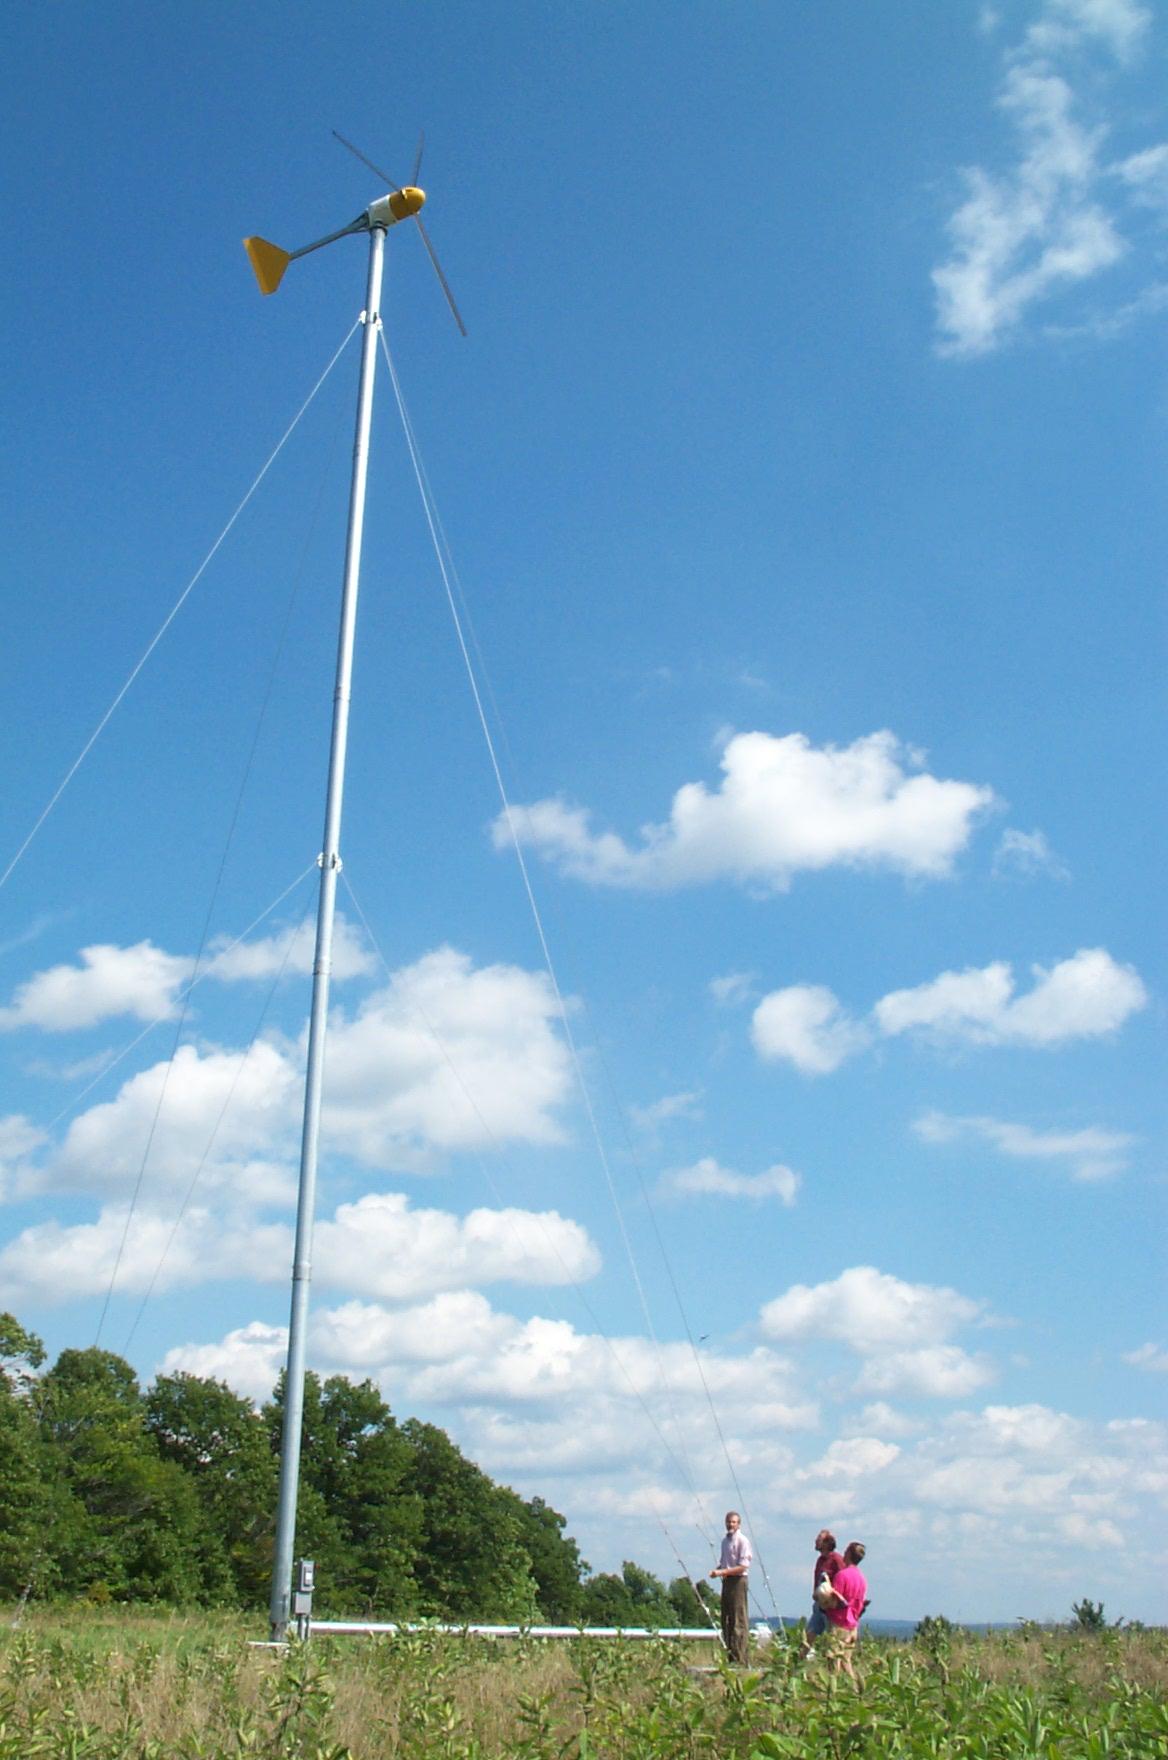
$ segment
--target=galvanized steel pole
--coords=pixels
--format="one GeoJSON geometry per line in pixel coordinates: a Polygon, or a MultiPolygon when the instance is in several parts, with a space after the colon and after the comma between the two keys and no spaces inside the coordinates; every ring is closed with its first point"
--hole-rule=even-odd
{"type": "Polygon", "coordinates": [[[341,866],[339,842],[372,405],[386,228],[373,221],[370,228],[370,250],[358,396],[325,815],[307,1061],[288,1347],[285,1377],[282,1444],[270,1616],[272,1639],[283,1639],[289,1622],[303,1415],[306,1335],[308,1320],[317,1159],[337,877],[341,866]]]}

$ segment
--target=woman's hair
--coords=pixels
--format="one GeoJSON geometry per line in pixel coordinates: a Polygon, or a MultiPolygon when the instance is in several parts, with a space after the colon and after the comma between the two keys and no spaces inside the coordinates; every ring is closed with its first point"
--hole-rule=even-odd
{"type": "Polygon", "coordinates": [[[836,1536],[830,1531],[825,1529],[821,1531],[819,1539],[826,1544],[833,1550],[836,1548],[836,1536]]]}
{"type": "Polygon", "coordinates": [[[864,1544],[854,1540],[847,1547],[844,1554],[845,1562],[857,1565],[861,1563],[865,1555],[866,1551],[864,1544]]]}

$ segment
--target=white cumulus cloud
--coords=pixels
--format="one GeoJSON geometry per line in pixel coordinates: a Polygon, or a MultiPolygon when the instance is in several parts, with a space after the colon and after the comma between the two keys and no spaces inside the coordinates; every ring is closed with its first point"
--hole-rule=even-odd
{"type": "Polygon", "coordinates": [[[766,1061],[788,1061],[805,1074],[829,1074],[869,1042],[869,1031],[845,1012],[832,992],[824,986],[795,985],[767,994],[755,1009],[750,1033],[757,1053],[766,1061]]]}
{"type": "Polygon", "coordinates": [[[429,1299],[391,1309],[379,1303],[354,1300],[318,1312],[313,1322],[314,1345],[321,1358],[351,1374],[383,1373],[388,1364],[411,1374],[417,1367],[464,1359],[469,1349],[484,1353],[500,1349],[514,1329],[512,1318],[494,1311],[488,1299],[475,1289],[445,1290],[429,1299]]]}
{"type": "MultiPolygon", "coordinates": [[[[131,1216],[125,1203],[105,1205],[94,1221],[65,1225],[53,1219],[28,1227],[0,1249],[0,1284],[9,1300],[48,1305],[106,1292],[116,1269],[116,1290],[124,1295],[240,1279],[281,1285],[290,1276],[294,1235],[286,1221],[262,1221],[255,1212],[261,1196],[245,1185],[218,1196],[218,1203],[182,1206],[178,1194],[151,1192],[151,1201],[139,1203],[131,1216]]],[[[435,1209],[412,1209],[405,1193],[375,1193],[343,1205],[315,1225],[313,1276],[317,1287],[414,1306],[452,1291],[469,1301],[476,1286],[500,1282],[546,1286],[580,1283],[596,1274],[601,1257],[583,1226],[554,1212],[478,1208],[463,1216],[435,1209]]]]}
{"type": "Polygon", "coordinates": [[[928,1347],[982,1316],[983,1305],[948,1287],[912,1284],[867,1265],[848,1268],[835,1279],[813,1286],[797,1284],[761,1308],[760,1327],[766,1337],[777,1340],[817,1337],[838,1340],[864,1356],[896,1348],[928,1347]]]}
{"type": "Polygon", "coordinates": [[[1147,992],[1134,968],[1118,964],[1103,948],[1083,949],[1052,967],[1032,966],[1033,988],[1017,996],[1012,968],[1001,960],[985,968],[946,973],[918,987],[889,993],[877,1003],[873,1015],[880,1032],[891,1035],[916,1030],[977,1043],[1052,1046],[1077,1038],[1101,1036],[1116,1030],[1131,1014],[1146,1006],[1147,992]]]}
{"type": "Polygon", "coordinates": [[[158,1373],[168,1375],[184,1373],[222,1381],[258,1405],[269,1399],[280,1372],[284,1368],[288,1341],[287,1328],[256,1321],[228,1332],[220,1341],[202,1344],[188,1343],[168,1350],[159,1365],[158,1373]]]}
{"type": "MultiPolygon", "coordinates": [[[[688,1562],[706,1569],[709,1536],[733,1496],[706,1389],[712,1389],[758,1545],[781,1534],[779,1593],[805,1592],[801,1547],[827,1516],[871,1541],[882,1534],[913,1554],[942,1545],[966,1581],[986,1593],[1028,1546],[1055,1560],[1045,1578],[1055,1599],[1020,1601],[1020,1611],[1053,1617],[1081,1586],[1066,1573],[1085,1549],[1113,1552],[1115,1531],[1151,1530],[1166,1484],[1163,1428],[1143,1418],[1091,1423],[1039,1403],[914,1410],[911,1421],[881,1399],[861,1409],[854,1387],[816,1373],[814,1399],[800,1385],[811,1370],[765,1346],[694,1352],[681,1343],[590,1333],[545,1314],[523,1318],[498,1310],[478,1291],[451,1290],[403,1305],[352,1299],[313,1314],[309,1350],[316,1371],[374,1378],[399,1416],[419,1412],[442,1424],[472,1459],[525,1496],[538,1493],[567,1514],[569,1529],[600,1570],[632,1555],[654,1569],[677,1570],[668,1545],[654,1558],[649,1531],[661,1523],[688,1562]]],[[[862,1374],[901,1383],[914,1401],[952,1398],[985,1371],[922,1324],[930,1309],[941,1333],[969,1319],[965,1299],[919,1286],[901,1342],[888,1346],[902,1302],[869,1269],[870,1303],[883,1344],[863,1360],[862,1374]]],[[[284,1360],[284,1329],[256,1323],[170,1352],[162,1367],[221,1377],[258,1400],[268,1396],[284,1360]]]]}
{"type": "Polygon", "coordinates": [[[686,1448],[701,1446],[717,1457],[716,1438],[710,1437],[708,1386],[716,1386],[736,1425],[749,1435],[767,1437],[813,1426],[819,1417],[816,1402],[799,1393],[791,1363],[768,1348],[758,1347],[739,1355],[703,1350],[699,1361],[688,1344],[580,1332],[567,1320],[538,1315],[524,1320],[493,1310],[483,1297],[452,1294],[415,1307],[380,1311],[376,1304],[351,1305],[320,1314],[314,1336],[325,1360],[371,1372],[378,1347],[382,1352],[379,1374],[408,1391],[411,1401],[473,1407],[475,1424],[488,1421],[487,1407],[522,1409],[525,1424],[540,1412],[560,1410],[561,1444],[580,1462],[596,1450],[625,1452],[631,1444],[658,1453],[665,1432],[674,1447],[679,1419],[686,1448]]]}
{"type": "MultiPolygon", "coordinates": [[[[1113,1033],[1149,1001],[1145,985],[1133,967],[1118,963],[1104,948],[1083,949],[1052,967],[1032,966],[1032,989],[1019,995],[1011,963],[998,960],[985,967],[945,972],[921,985],[892,992],[879,999],[865,1020],[850,1015],[829,987],[797,984],[769,993],[756,1007],[752,1021],[752,1039],[758,1055],[767,1061],[787,1061],[806,1074],[828,1074],[877,1038],[913,1033],[936,1041],[995,1046],[1010,1045],[1043,1048],[1113,1033]]],[[[1013,1135],[1011,1153],[1024,1153],[1021,1134],[1013,1135]]],[[[1039,1138],[1034,1138],[1029,1152],[1042,1154],[1039,1138]]]]}
{"type": "MultiPolygon", "coordinates": [[[[316,923],[307,919],[296,925],[290,925],[270,935],[232,943],[221,940],[213,944],[201,975],[227,982],[263,980],[281,975],[307,975],[312,972],[315,949],[316,923]]],[[[375,958],[356,929],[339,910],[334,918],[330,976],[338,981],[365,974],[374,969],[375,958]]]]}
{"type": "Polygon", "coordinates": [[[168,954],[146,939],[128,948],[103,943],[80,950],[80,965],[62,964],[36,974],[16,989],[11,1005],[0,1009],[0,1030],[34,1027],[51,1033],[83,1030],[111,1018],[128,1015],[149,1022],[171,1018],[176,1014],[178,993],[193,971],[192,959],[168,954]]]}
{"type": "Polygon", "coordinates": [[[960,1347],[951,1344],[923,1347],[915,1350],[886,1352],[867,1361],[856,1381],[856,1392],[863,1394],[898,1394],[922,1397],[957,1399],[963,1398],[995,1379],[994,1366],[983,1356],[972,1356],[960,1347]]]}
{"type": "Polygon", "coordinates": [[[46,1155],[35,1178],[42,1188],[112,1194],[128,1193],[138,1181],[146,1161],[151,1191],[185,1189],[197,1176],[202,1190],[247,1191],[252,1203],[286,1200],[292,1190],[302,1076],[300,1070],[278,1046],[258,1040],[246,1054],[183,1044],[170,1062],[161,1062],[128,1078],[112,1101],[96,1104],[72,1122],[60,1147],[46,1155]]]}
{"type": "MultiPolygon", "coordinates": [[[[524,1320],[494,1309],[478,1291],[449,1291],[405,1307],[355,1301],[317,1310],[310,1327],[310,1356],[317,1371],[377,1378],[399,1413],[442,1406],[458,1413],[458,1439],[484,1467],[513,1481],[517,1474],[533,1474],[546,1493],[550,1475],[612,1468],[627,1471],[660,1473],[674,1486],[669,1498],[692,1506],[692,1492],[677,1489],[682,1463],[717,1486],[725,1470],[724,1454],[710,1423],[709,1386],[734,1418],[726,1437],[742,1472],[772,1473],[790,1468],[789,1435],[818,1425],[819,1404],[799,1391],[791,1363],[768,1348],[758,1346],[739,1354],[703,1351],[699,1361],[688,1344],[580,1332],[568,1321],[538,1315],[524,1320]]],[[[282,1363],[287,1340],[283,1329],[255,1324],[229,1332],[219,1343],[190,1343],[168,1353],[162,1367],[222,1378],[257,1400],[268,1396],[282,1363]]]]}
{"type": "Polygon", "coordinates": [[[721,755],[722,783],[713,791],[699,781],[677,790],[668,822],[643,827],[639,846],[631,847],[617,834],[593,832],[588,812],[553,799],[513,808],[495,822],[493,837],[500,848],[514,835],[576,877],[598,884],[664,890],[725,879],[778,892],[786,889],[796,873],[840,866],[891,869],[909,877],[945,877],[968,842],[976,817],[995,802],[991,788],[937,778],[914,766],[914,759],[890,732],[881,731],[856,740],[851,746],[815,748],[802,733],[778,737],[758,731],[729,738],[721,755]]]}
{"type": "Polygon", "coordinates": [[[806,1480],[844,1480],[860,1478],[879,1472],[893,1463],[902,1452],[899,1446],[871,1436],[857,1435],[842,1441],[834,1441],[820,1458],[800,1470],[795,1477],[806,1480]]]}
{"type": "MultiPolygon", "coordinates": [[[[128,1016],[151,1024],[176,1018],[185,987],[210,979],[227,982],[267,979],[283,973],[305,975],[313,969],[315,926],[307,921],[269,936],[231,944],[220,937],[197,972],[193,957],[168,953],[147,939],[128,947],[99,943],[80,950],[77,965],[63,963],[36,974],[18,987],[9,1006],[0,1007],[0,1031],[32,1028],[55,1033],[82,1031],[111,1019],[128,1016]]],[[[335,919],[332,972],[338,980],[366,973],[372,968],[372,957],[342,913],[335,919]]]]}
{"type": "Polygon", "coordinates": [[[121,1295],[142,1295],[152,1287],[161,1290],[196,1287],[214,1280],[263,1275],[265,1281],[277,1281],[288,1276],[291,1259],[291,1232],[280,1225],[242,1228],[225,1225],[223,1216],[204,1208],[191,1208],[179,1219],[177,1211],[138,1208],[131,1217],[125,1204],[103,1207],[95,1221],[64,1226],[54,1218],[28,1227],[0,1248],[0,1283],[11,1303],[44,1306],[105,1294],[112,1287],[121,1295]]]}
{"type": "Polygon", "coordinates": [[[368,1194],[356,1202],[340,1206],[334,1218],[316,1225],[314,1256],[315,1274],[320,1283],[387,1300],[408,1301],[442,1290],[457,1290],[499,1281],[547,1285],[579,1282],[596,1274],[601,1258],[585,1229],[553,1211],[540,1213],[514,1209],[477,1209],[462,1217],[434,1209],[412,1209],[405,1193],[368,1194]]]}
{"type": "Polygon", "coordinates": [[[0,1201],[5,1201],[30,1182],[32,1159],[47,1141],[45,1133],[23,1114],[11,1114],[0,1118],[0,1201]]]}
{"type": "Polygon", "coordinates": [[[467,956],[447,946],[396,972],[390,984],[365,1000],[352,1018],[338,1011],[330,1024],[326,1127],[331,1143],[371,1166],[424,1171],[433,1152],[493,1146],[510,1140],[552,1145],[564,1139],[554,1111],[567,1100],[571,1084],[571,1062],[558,1028],[559,1006],[546,975],[503,964],[476,968],[467,956]]]}
{"type": "MultiPolygon", "coordinates": [[[[546,976],[503,965],[475,968],[468,957],[446,947],[401,970],[351,1016],[337,1008],[330,1024],[321,1154],[349,1156],[381,1171],[432,1171],[450,1151],[497,1148],[511,1141],[554,1145],[563,1139],[556,1113],[571,1093],[570,1062],[558,1029],[559,1007],[546,976]]],[[[285,1202],[293,1191],[302,1111],[303,1050],[274,1037],[255,1041],[246,1053],[184,1043],[173,1056],[128,1078],[112,1100],[94,1105],[73,1121],[59,1145],[36,1139],[27,1123],[12,1124],[0,1146],[0,1168],[24,1189],[83,1191],[105,1197],[130,1191],[146,1168],[150,1190],[184,1190],[197,1178],[200,1192],[247,1192],[251,1204],[285,1202]]]]}

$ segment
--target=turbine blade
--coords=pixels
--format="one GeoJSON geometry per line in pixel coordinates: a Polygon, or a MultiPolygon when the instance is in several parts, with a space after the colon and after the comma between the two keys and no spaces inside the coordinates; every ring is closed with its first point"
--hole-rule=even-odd
{"type": "Polygon", "coordinates": [[[411,180],[411,185],[417,187],[424,148],[424,128],[420,131],[411,180]]]}
{"type": "Polygon", "coordinates": [[[468,334],[445,276],[419,215],[415,214],[414,218],[426,249],[459,329],[464,338],[468,334]]]}
{"type": "Polygon", "coordinates": [[[375,164],[350,141],[336,130],[332,129],[333,136],[357,158],[387,184],[391,191],[395,191],[401,188],[387,173],[375,164]]]}

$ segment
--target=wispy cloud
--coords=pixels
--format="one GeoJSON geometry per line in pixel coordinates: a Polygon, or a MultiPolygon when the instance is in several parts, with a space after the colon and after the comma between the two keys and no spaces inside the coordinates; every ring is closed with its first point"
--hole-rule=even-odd
{"type": "Polygon", "coordinates": [[[933,1110],[914,1121],[912,1129],[924,1141],[942,1145],[970,1137],[989,1143],[1002,1154],[1015,1159],[1047,1161],[1066,1168],[1074,1179],[1086,1182],[1110,1177],[1124,1170],[1135,1138],[1129,1134],[1091,1127],[1074,1130],[1037,1130],[1027,1125],[981,1116],[952,1116],[933,1110]]]}
{"type": "Polygon", "coordinates": [[[1156,1343],[1148,1342],[1134,1350],[1123,1354],[1123,1360],[1131,1365],[1150,1372],[1168,1374],[1168,1351],[1156,1343]]]}
{"type": "Polygon", "coordinates": [[[992,872],[997,879],[1009,876],[1031,880],[1043,876],[1064,882],[1070,878],[1069,870],[1051,849],[1045,834],[1037,829],[1028,833],[1015,828],[1007,828],[1002,834],[993,859],[992,872]]]}
{"type": "Polygon", "coordinates": [[[757,974],[753,972],[746,973],[729,973],[711,980],[709,986],[711,996],[719,1007],[737,1006],[750,1000],[757,980],[757,974]]]}
{"type": "Polygon", "coordinates": [[[1163,174],[1161,143],[1113,163],[1105,155],[1110,123],[1097,107],[1087,117],[1088,101],[1077,82],[1086,60],[1102,56],[1121,67],[1135,59],[1147,34],[1152,13],[1132,0],[1046,0],[1022,39],[1006,52],[996,104],[1013,129],[1017,147],[1013,163],[997,174],[977,165],[963,171],[967,195],[949,220],[950,256],[934,270],[940,353],[970,357],[997,349],[1018,328],[1027,313],[1059,292],[1085,283],[1118,264],[1130,247],[1123,225],[1125,204],[1155,202],[1163,174]]]}
{"type": "Polygon", "coordinates": [[[57,920],[50,913],[41,913],[25,929],[0,942],[0,958],[37,940],[57,920]]]}
{"type": "Polygon", "coordinates": [[[660,1188],[666,1195],[685,1196],[712,1196],[758,1202],[776,1199],[788,1208],[794,1205],[801,1182],[800,1176],[785,1164],[776,1164],[757,1174],[744,1174],[722,1167],[714,1157],[704,1157],[692,1165],[671,1171],[662,1176],[660,1188]]]}
{"type": "Polygon", "coordinates": [[[629,1109],[631,1120],[637,1128],[652,1134],[656,1133],[662,1125],[675,1119],[692,1119],[700,1116],[700,1091],[685,1091],[663,1096],[658,1100],[642,1106],[632,1104],[629,1109]]]}

